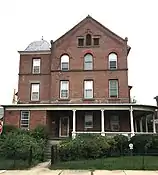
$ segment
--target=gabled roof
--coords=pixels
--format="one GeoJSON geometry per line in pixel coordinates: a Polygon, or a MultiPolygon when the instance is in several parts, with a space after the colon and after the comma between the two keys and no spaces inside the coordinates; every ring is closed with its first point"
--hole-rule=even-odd
{"type": "MultiPolygon", "coordinates": [[[[112,34],[115,38],[124,42],[128,40],[127,37],[124,39],[116,34],[116,33],[113,32],[109,29],[93,18],[89,15],[81,21],[71,29],[59,38],[53,42],[56,43],[60,40],[67,36],[67,35],[75,30],[80,26],[86,22],[88,20],[90,20],[96,23],[97,24],[106,31],[112,34]]],[[[127,46],[128,50],[128,54],[131,48],[130,46],[127,46]]]]}

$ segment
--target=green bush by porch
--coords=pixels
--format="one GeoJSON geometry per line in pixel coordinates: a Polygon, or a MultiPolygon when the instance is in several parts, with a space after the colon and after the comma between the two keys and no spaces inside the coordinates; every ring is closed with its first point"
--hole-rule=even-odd
{"type": "Polygon", "coordinates": [[[129,141],[128,137],[121,135],[116,135],[115,137],[111,138],[105,136],[89,134],[83,134],[78,136],[73,140],[68,140],[61,142],[58,149],[59,151],[59,160],[63,161],[78,160],[93,159],[116,156],[130,155],[129,144],[129,143],[133,143],[134,147],[133,152],[133,154],[139,155],[146,154],[150,155],[157,154],[158,156],[158,136],[156,135],[137,135],[133,137],[129,141]]]}
{"type": "Polygon", "coordinates": [[[0,163],[0,167],[2,167],[8,169],[9,165],[11,165],[12,163],[12,167],[13,169],[13,163],[16,162],[16,166],[23,167],[27,168],[29,166],[28,164],[30,157],[32,160],[32,164],[43,161],[44,157],[44,151],[45,145],[47,141],[47,132],[45,127],[43,126],[39,126],[33,130],[29,131],[18,129],[12,126],[4,126],[4,131],[2,135],[0,135],[0,158],[1,156],[0,163]],[[3,163],[3,162],[8,162],[5,167],[3,163]],[[30,154],[30,150],[31,148],[31,152],[30,154]]]}

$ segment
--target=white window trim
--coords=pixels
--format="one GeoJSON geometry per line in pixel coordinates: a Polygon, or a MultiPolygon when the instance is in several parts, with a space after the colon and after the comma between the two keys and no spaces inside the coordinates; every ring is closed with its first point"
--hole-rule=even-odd
{"type": "Polygon", "coordinates": [[[84,99],[90,99],[94,98],[93,89],[94,84],[93,80],[84,80],[84,99]],[[92,97],[86,97],[86,90],[87,90],[91,90],[92,90],[92,97]],[[87,88],[87,89],[86,88],[86,82],[91,82],[92,84],[92,88],[90,89],[87,88]]]}
{"type": "Polygon", "coordinates": [[[110,70],[114,70],[118,68],[117,61],[118,63],[118,58],[117,54],[115,53],[110,53],[108,57],[108,61],[109,67],[110,70]],[[110,68],[110,62],[111,62],[114,61],[116,62],[116,68],[110,68]],[[111,58],[110,57],[111,54],[112,54],[116,55],[116,58],[115,59],[111,58]]]}
{"type": "Polygon", "coordinates": [[[93,128],[94,127],[93,118],[93,113],[85,113],[84,120],[84,128],[86,129],[93,128]],[[92,126],[86,126],[86,117],[91,117],[92,119],[92,126]]]}
{"type": "Polygon", "coordinates": [[[61,58],[61,63],[60,67],[61,65],[61,70],[64,71],[62,65],[62,63],[67,63],[68,65],[68,71],[69,69],[69,63],[70,59],[68,55],[62,55],[61,58]]]}
{"type": "Polygon", "coordinates": [[[33,62],[32,73],[35,74],[40,74],[41,70],[40,71],[41,67],[41,58],[33,58],[33,62]],[[39,67],[39,71],[37,72],[35,71],[35,67],[39,67]],[[38,60],[39,61],[37,61],[37,60],[38,60]],[[37,63],[38,62],[38,65],[37,63]],[[37,65],[36,66],[36,64],[37,64],[37,65]]]}
{"type": "Polygon", "coordinates": [[[61,80],[60,83],[60,99],[68,99],[69,97],[69,81],[67,80],[61,80]],[[67,90],[68,92],[67,93],[67,97],[62,97],[62,90],[67,90]],[[67,82],[67,89],[62,89],[62,84],[63,82],[67,82]]]}
{"type": "MultiPolygon", "coordinates": [[[[20,128],[25,129],[29,129],[30,123],[30,111],[24,110],[25,111],[21,111],[20,114],[20,128]],[[23,114],[22,116],[23,112],[28,112],[28,119],[22,119],[22,118],[23,114]],[[25,125],[25,124],[22,124],[22,121],[28,121],[28,126],[29,127],[22,127],[25,125]],[[23,126],[22,126],[22,125],[23,125],[23,126]]],[[[27,124],[26,124],[26,125],[27,125],[27,124]]]]}
{"type": "Polygon", "coordinates": [[[118,80],[111,80],[113,79],[109,80],[109,98],[118,98],[119,90],[118,80]],[[111,91],[110,85],[110,81],[117,81],[117,96],[114,97],[110,95],[112,94],[110,93],[111,91]]]}
{"type": "Polygon", "coordinates": [[[31,101],[39,101],[40,97],[40,83],[31,83],[31,101]],[[35,93],[33,92],[38,93],[38,98],[37,99],[33,99],[33,93],[35,93]],[[38,91],[33,90],[33,85],[38,85],[38,91]]]}

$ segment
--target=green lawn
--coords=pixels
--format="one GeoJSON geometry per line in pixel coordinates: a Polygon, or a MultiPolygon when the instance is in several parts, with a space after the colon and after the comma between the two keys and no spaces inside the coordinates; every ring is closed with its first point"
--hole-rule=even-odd
{"type": "MultiPolygon", "coordinates": [[[[8,170],[15,169],[28,169],[30,167],[28,163],[28,159],[27,161],[21,160],[16,160],[14,163],[14,160],[4,159],[1,158],[0,161],[0,170],[4,170],[4,169],[8,170]]],[[[36,165],[38,163],[34,161],[32,164],[32,166],[36,165]]]]}
{"type": "Polygon", "coordinates": [[[53,169],[85,169],[85,170],[89,169],[93,170],[97,169],[112,170],[143,170],[141,169],[148,170],[158,170],[158,156],[145,156],[143,162],[143,156],[125,156],[127,157],[122,157],[108,158],[92,160],[73,161],[63,162],[58,162],[51,166],[50,168],[53,169]]]}

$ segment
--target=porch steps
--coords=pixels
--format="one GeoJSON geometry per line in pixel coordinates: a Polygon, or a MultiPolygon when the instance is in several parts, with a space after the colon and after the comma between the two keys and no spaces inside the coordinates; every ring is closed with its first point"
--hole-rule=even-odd
{"type": "Polygon", "coordinates": [[[51,149],[52,145],[56,145],[60,143],[60,140],[50,139],[49,139],[45,148],[44,155],[45,160],[50,160],[51,158],[51,149]]]}

